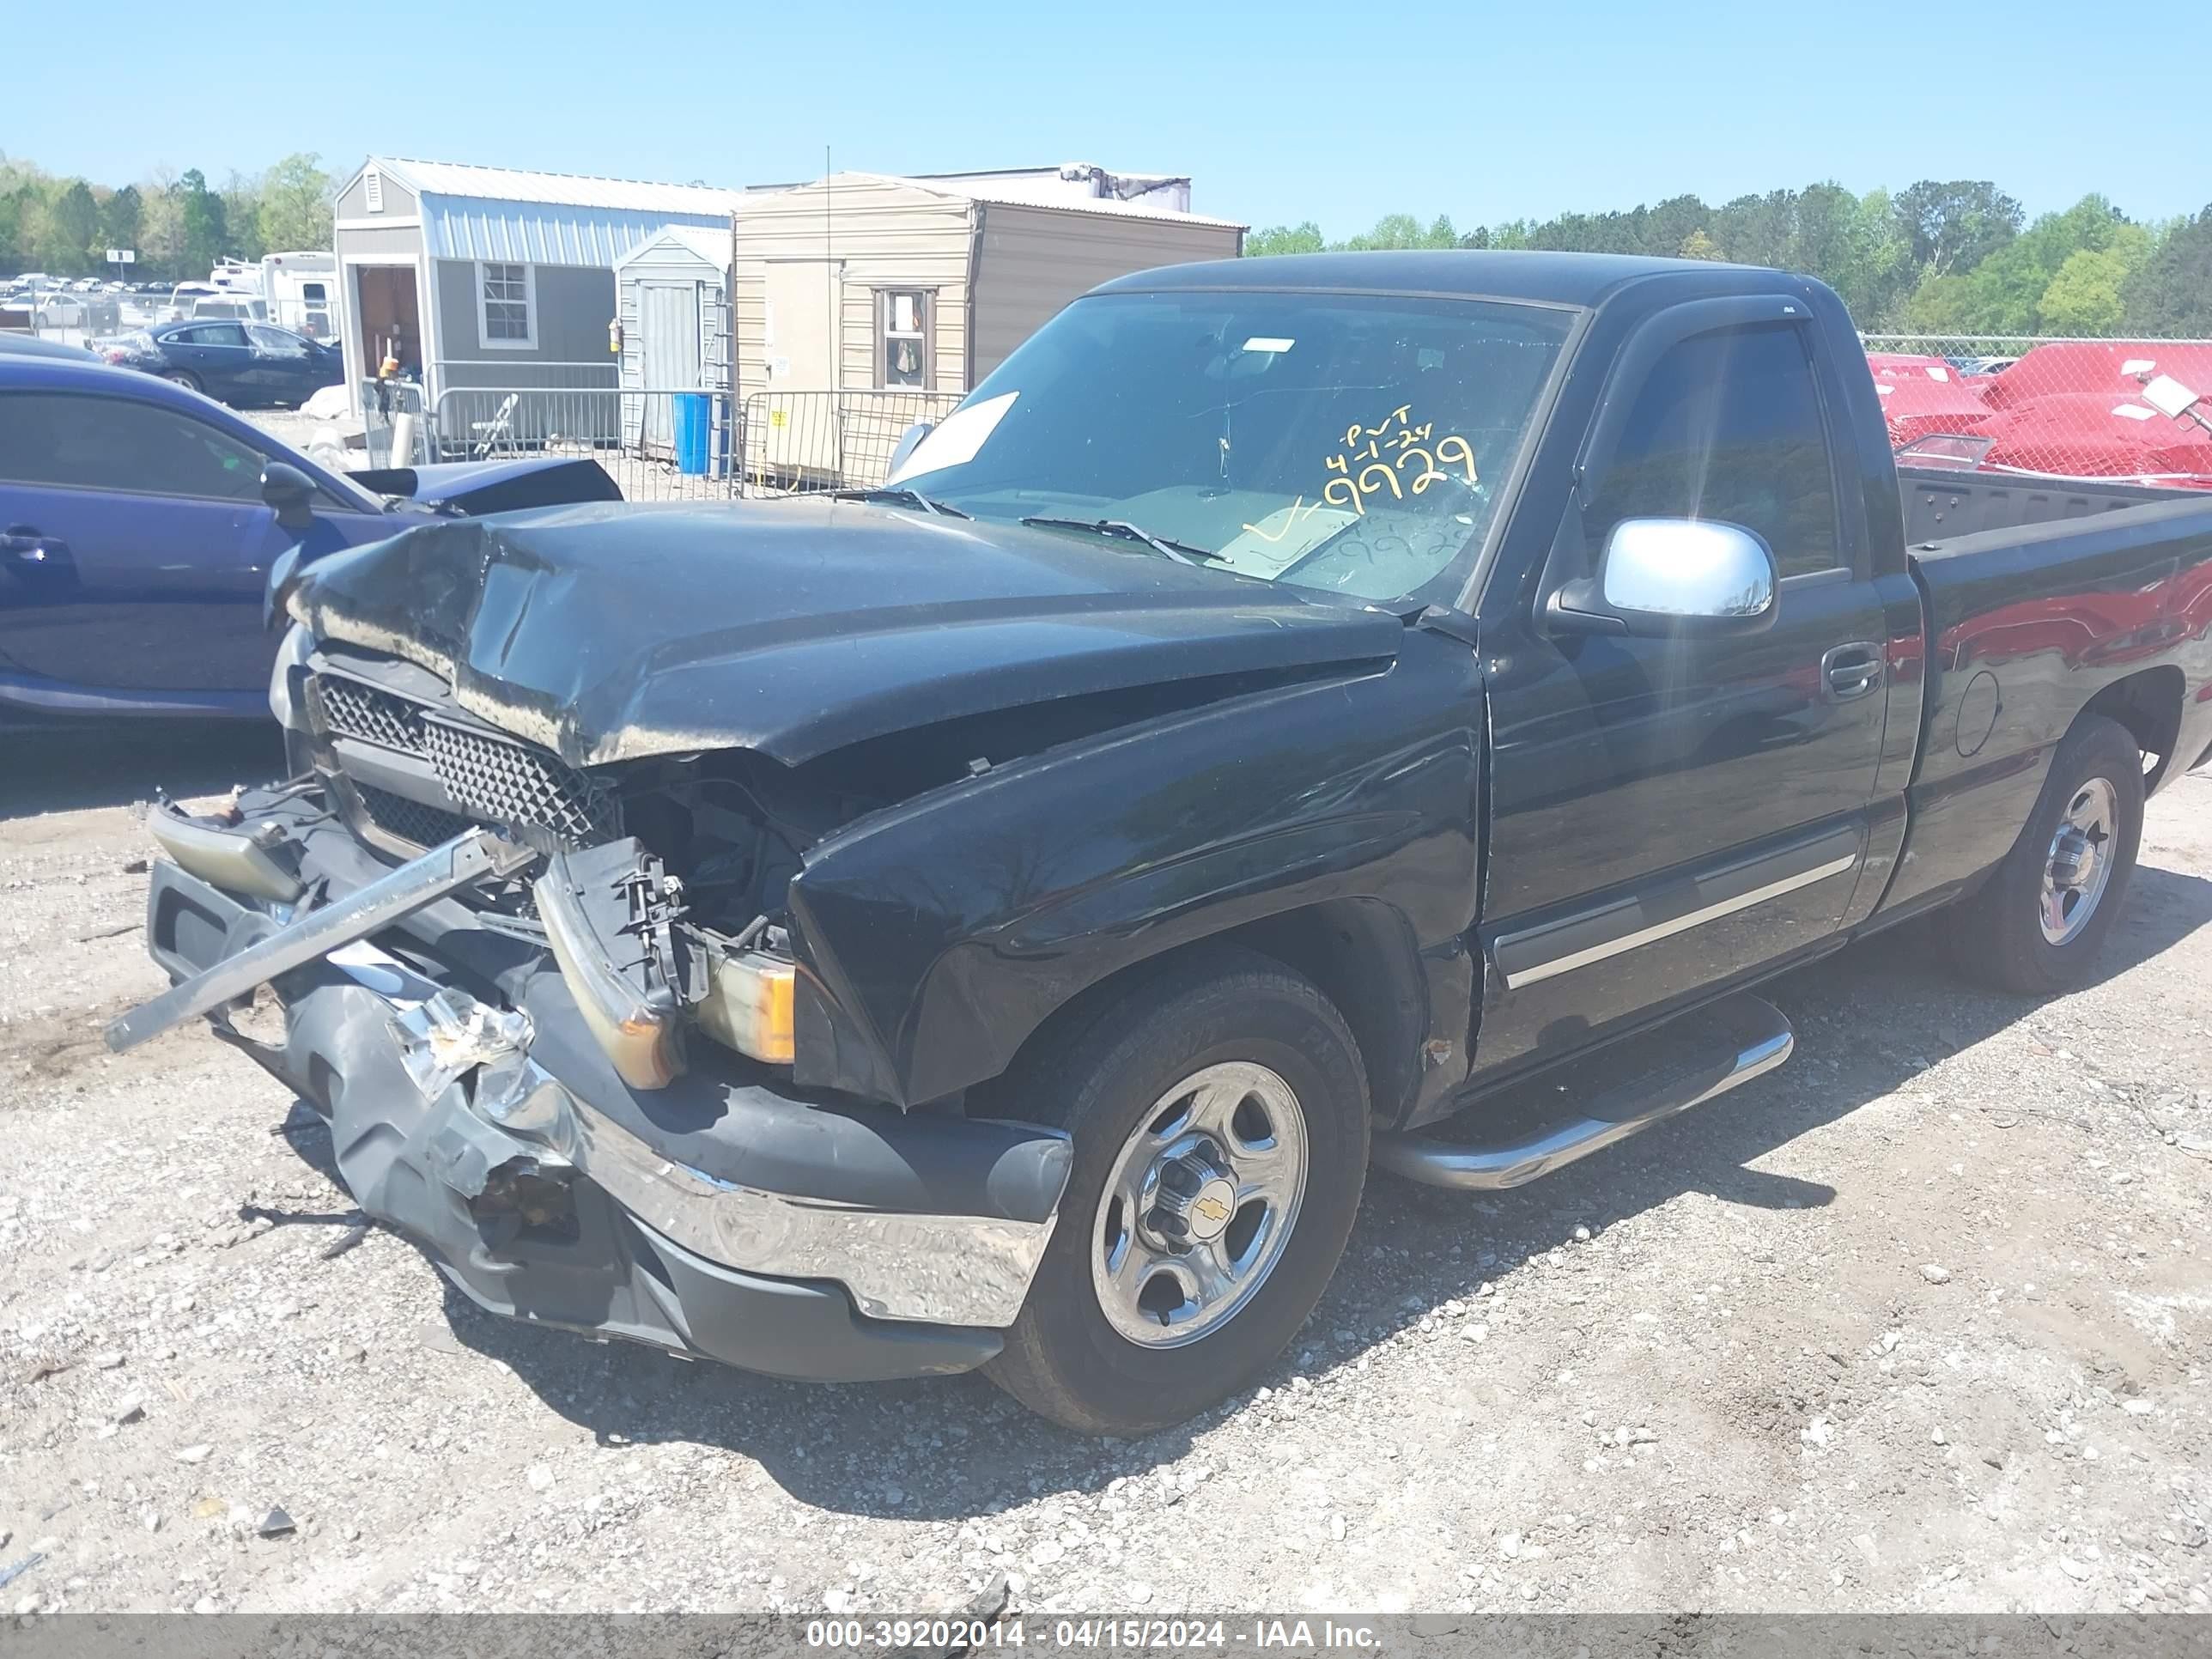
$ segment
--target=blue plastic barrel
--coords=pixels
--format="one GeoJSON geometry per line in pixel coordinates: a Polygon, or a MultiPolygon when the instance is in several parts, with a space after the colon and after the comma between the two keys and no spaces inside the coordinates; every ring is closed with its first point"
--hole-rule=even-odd
{"type": "Polygon", "coordinates": [[[677,393],[674,398],[674,448],[679,473],[690,476],[701,476],[707,472],[710,450],[711,395],[704,392],[677,393]]]}

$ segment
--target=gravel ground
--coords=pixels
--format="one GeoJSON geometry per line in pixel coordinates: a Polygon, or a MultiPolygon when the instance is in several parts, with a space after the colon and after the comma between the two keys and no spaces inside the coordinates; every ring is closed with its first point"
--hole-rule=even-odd
{"type": "Polygon", "coordinates": [[[2212,1177],[2212,781],[2185,778],[2154,805],[2136,879],[2100,984],[2040,1006],[1965,989],[1935,969],[1925,928],[1860,945],[1773,988],[1801,1036],[1797,1058],[1777,1074],[1520,1192],[1474,1200],[1376,1177],[1335,1286],[1265,1386],[1189,1427],[1134,1443],[1083,1443],[1024,1415],[980,1378],[844,1389],[788,1385],[482,1316],[398,1237],[358,1229],[317,1120],[244,1059],[191,1030],[111,1057],[99,1024],[161,984],[137,939],[146,847],[125,810],[134,794],[213,793],[274,763],[258,734],[86,738],[7,741],[0,781],[0,1609],[951,1609],[1005,1597],[1026,1608],[2203,1610],[2212,1592],[2207,1177],[2212,1177]]]}

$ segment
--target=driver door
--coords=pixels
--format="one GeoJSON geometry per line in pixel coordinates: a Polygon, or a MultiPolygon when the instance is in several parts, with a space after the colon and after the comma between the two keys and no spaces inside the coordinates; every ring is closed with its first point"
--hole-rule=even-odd
{"type": "Polygon", "coordinates": [[[1814,350],[1802,311],[1779,301],[1710,301],[1662,313],[1625,345],[1594,425],[1584,476],[1539,590],[1512,614],[1516,640],[1488,653],[1493,747],[1489,892],[1480,937],[1492,971],[1478,1051],[1483,1080],[1527,1067],[1826,942],[1838,928],[1867,852],[1885,721],[1884,609],[1868,559],[1863,507],[1832,471],[1830,430],[1842,405],[1814,350]],[[1589,572],[1616,523],[1648,517],[1720,520],[1753,530],[1773,551],[1779,579],[1775,620],[1758,633],[1645,636],[1567,630],[1547,623],[1544,602],[1564,580],[1589,572]]]}

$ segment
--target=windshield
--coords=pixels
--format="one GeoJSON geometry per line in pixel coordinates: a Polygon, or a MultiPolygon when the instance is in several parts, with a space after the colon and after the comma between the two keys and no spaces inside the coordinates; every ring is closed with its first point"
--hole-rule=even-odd
{"type": "Polygon", "coordinates": [[[1378,599],[1452,598],[1480,549],[1571,325],[1571,313],[1513,303],[1277,292],[1143,293],[1091,295],[1066,308],[1017,350],[915,448],[892,481],[984,520],[1039,518],[1121,521],[1240,573],[1378,599]]]}

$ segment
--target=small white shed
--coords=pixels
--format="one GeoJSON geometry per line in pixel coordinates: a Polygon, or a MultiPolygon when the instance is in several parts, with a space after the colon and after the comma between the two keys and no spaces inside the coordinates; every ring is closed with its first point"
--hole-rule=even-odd
{"type": "MultiPolygon", "coordinates": [[[[678,225],[666,228],[619,258],[614,267],[620,337],[618,384],[623,389],[653,393],[700,391],[726,393],[732,389],[730,283],[731,236],[726,229],[678,225]]],[[[672,398],[648,395],[623,398],[624,446],[665,451],[672,442],[672,398]]],[[[715,399],[712,453],[726,453],[719,428],[729,416],[727,398],[715,399]]]]}

